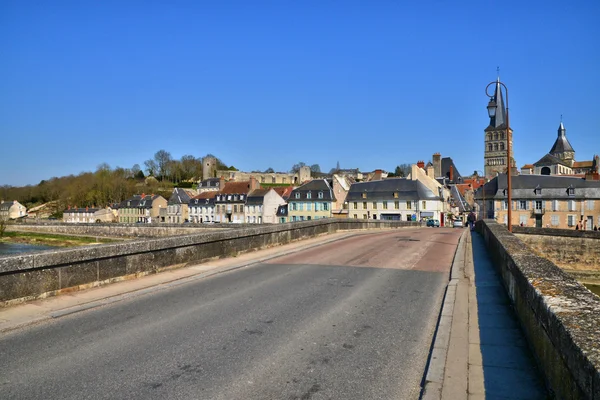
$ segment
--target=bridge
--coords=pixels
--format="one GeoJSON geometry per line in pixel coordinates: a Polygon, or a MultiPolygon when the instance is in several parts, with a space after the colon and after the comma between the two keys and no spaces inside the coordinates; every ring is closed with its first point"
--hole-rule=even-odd
{"type": "MultiPolygon", "coordinates": [[[[170,237],[153,227],[109,226],[99,228],[114,236],[140,236],[139,240],[0,258],[0,386],[3,399],[71,398],[326,399],[388,399],[547,398],[600,399],[600,300],[548,260],[537,256],[517,237],[493,221],[478,221],[477,232],[448,228],[424,228],[415,223],[342,220],[325,220],[267,226],[245,226],[234,229],[183,230],[170,237]]],[[[58,224],[44,227],[55,232],[66,229],[93,230],[94,226],[68,227],[58,224]]]]}

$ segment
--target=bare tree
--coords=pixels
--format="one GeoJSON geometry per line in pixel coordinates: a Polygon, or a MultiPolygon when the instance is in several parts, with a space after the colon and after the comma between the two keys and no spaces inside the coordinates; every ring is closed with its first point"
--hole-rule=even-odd
{"type": "Polygon", "coordinates": [[[4,233],[6,229],[7,223],[7,218],[3,217],[5,216],[0,216],[0,238],[4,236],[4,233]]]}
{"type": "Polygon", "coordinates": [[[169,164],[172,160],[171,154],[165,150],[158,150],[154,156],[154,160],[158,169],[159,176],[163,179],[166,174],[167,170],[169,164]]]}

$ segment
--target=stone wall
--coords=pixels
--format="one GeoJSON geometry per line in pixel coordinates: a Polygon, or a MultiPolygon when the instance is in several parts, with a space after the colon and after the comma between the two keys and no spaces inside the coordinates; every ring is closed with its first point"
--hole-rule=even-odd
{"type": "Polygon", "coordinates": [[[365,221],[330,219],[326,220],[270,225],[256,225],[234,229],[205,231],[197,230],[192,234],[135,240],[123,242],[25,254],[0,258],[0,306],[48,296],[132,277],[154,273],[166,268],[200,262],[214,258],[233,256],[239,253],[277,245],[342,230],[399,228],[421,226],[417,223],[407,222],[365,221]]]}
{"type": "Polygon", "coordinates": [[[483,236],[490,254],[502,278],[528,340],[553,396],[560,399],[600,399],[600,299],[585,288],[574,279],[549,260],[532,254],[528,246],[503,226],[489,220],[477,222],[477,229],[483,236]]]}
{"type": "Polygon", "coordinates": [[[600,271],[600,232],[555,229],[537,228],[513,227],[513,233],[522,241],[526,244],[538,255],[546,257],[561,267],[566,269],[589,270],[596,270],[600,271]]]}

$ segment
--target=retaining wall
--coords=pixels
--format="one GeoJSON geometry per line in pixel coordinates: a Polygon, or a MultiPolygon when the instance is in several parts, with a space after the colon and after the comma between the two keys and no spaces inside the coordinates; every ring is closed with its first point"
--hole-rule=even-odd
{"type": "Polygon", "coordinates": [[[239,253],[291,242],[297,240],[335,232],[339,230],[399,228],[420,226],[420,223],[329,219],[323,220],[271,225],[257,225],[250,227],[235,229],[198,232],[193,234],[131,241],[58,250],[52,250],[6,257],[0,257],[0,306],[11,304],[15,302],[34,299],[124,279],[124,277],[139,276],[159,271],[164,268],[200,262],[213,258],[232,256],[239,253]]]}
{"type": "Polygon", "coordinates": [[[477,221],[477,228],[484,238],[489,252],[501,276],[538,363],[545,376],[547,384],[555,398],[564,399],[585,399],[600,400],[600,299],[549,260],[532,254],[527,245],[501,225],[493,221],[477,221]]]}

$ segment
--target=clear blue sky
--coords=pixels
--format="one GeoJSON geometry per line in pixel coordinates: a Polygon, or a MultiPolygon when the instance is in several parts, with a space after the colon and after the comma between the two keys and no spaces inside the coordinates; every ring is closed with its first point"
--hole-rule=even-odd
{"type": "Polygon", "coordinates": [[[2,0],[0,10],[0,184],[16,185],[36,184],[43,179],[95,170],[100,163],[129,168],[152,157],[161,148],[178,158],[188,153],[199,157],[211,152],[242,170],[289,170],[295,162],[318,163],[325,172],[335,166],[393,170],[396,164],[430,160],[433,152],[452,157],[463,175],[483,168],[483,130],[488,124],[484,87],[496,78],[496,66],[500,66],[500,78],[508,87],[517,166],[536,161],[549,151],[555,139],[561,115],[578,160],[589,160],[600,151],[600,22],[600,1],[326,1],[45,1],[2,0]]]}

